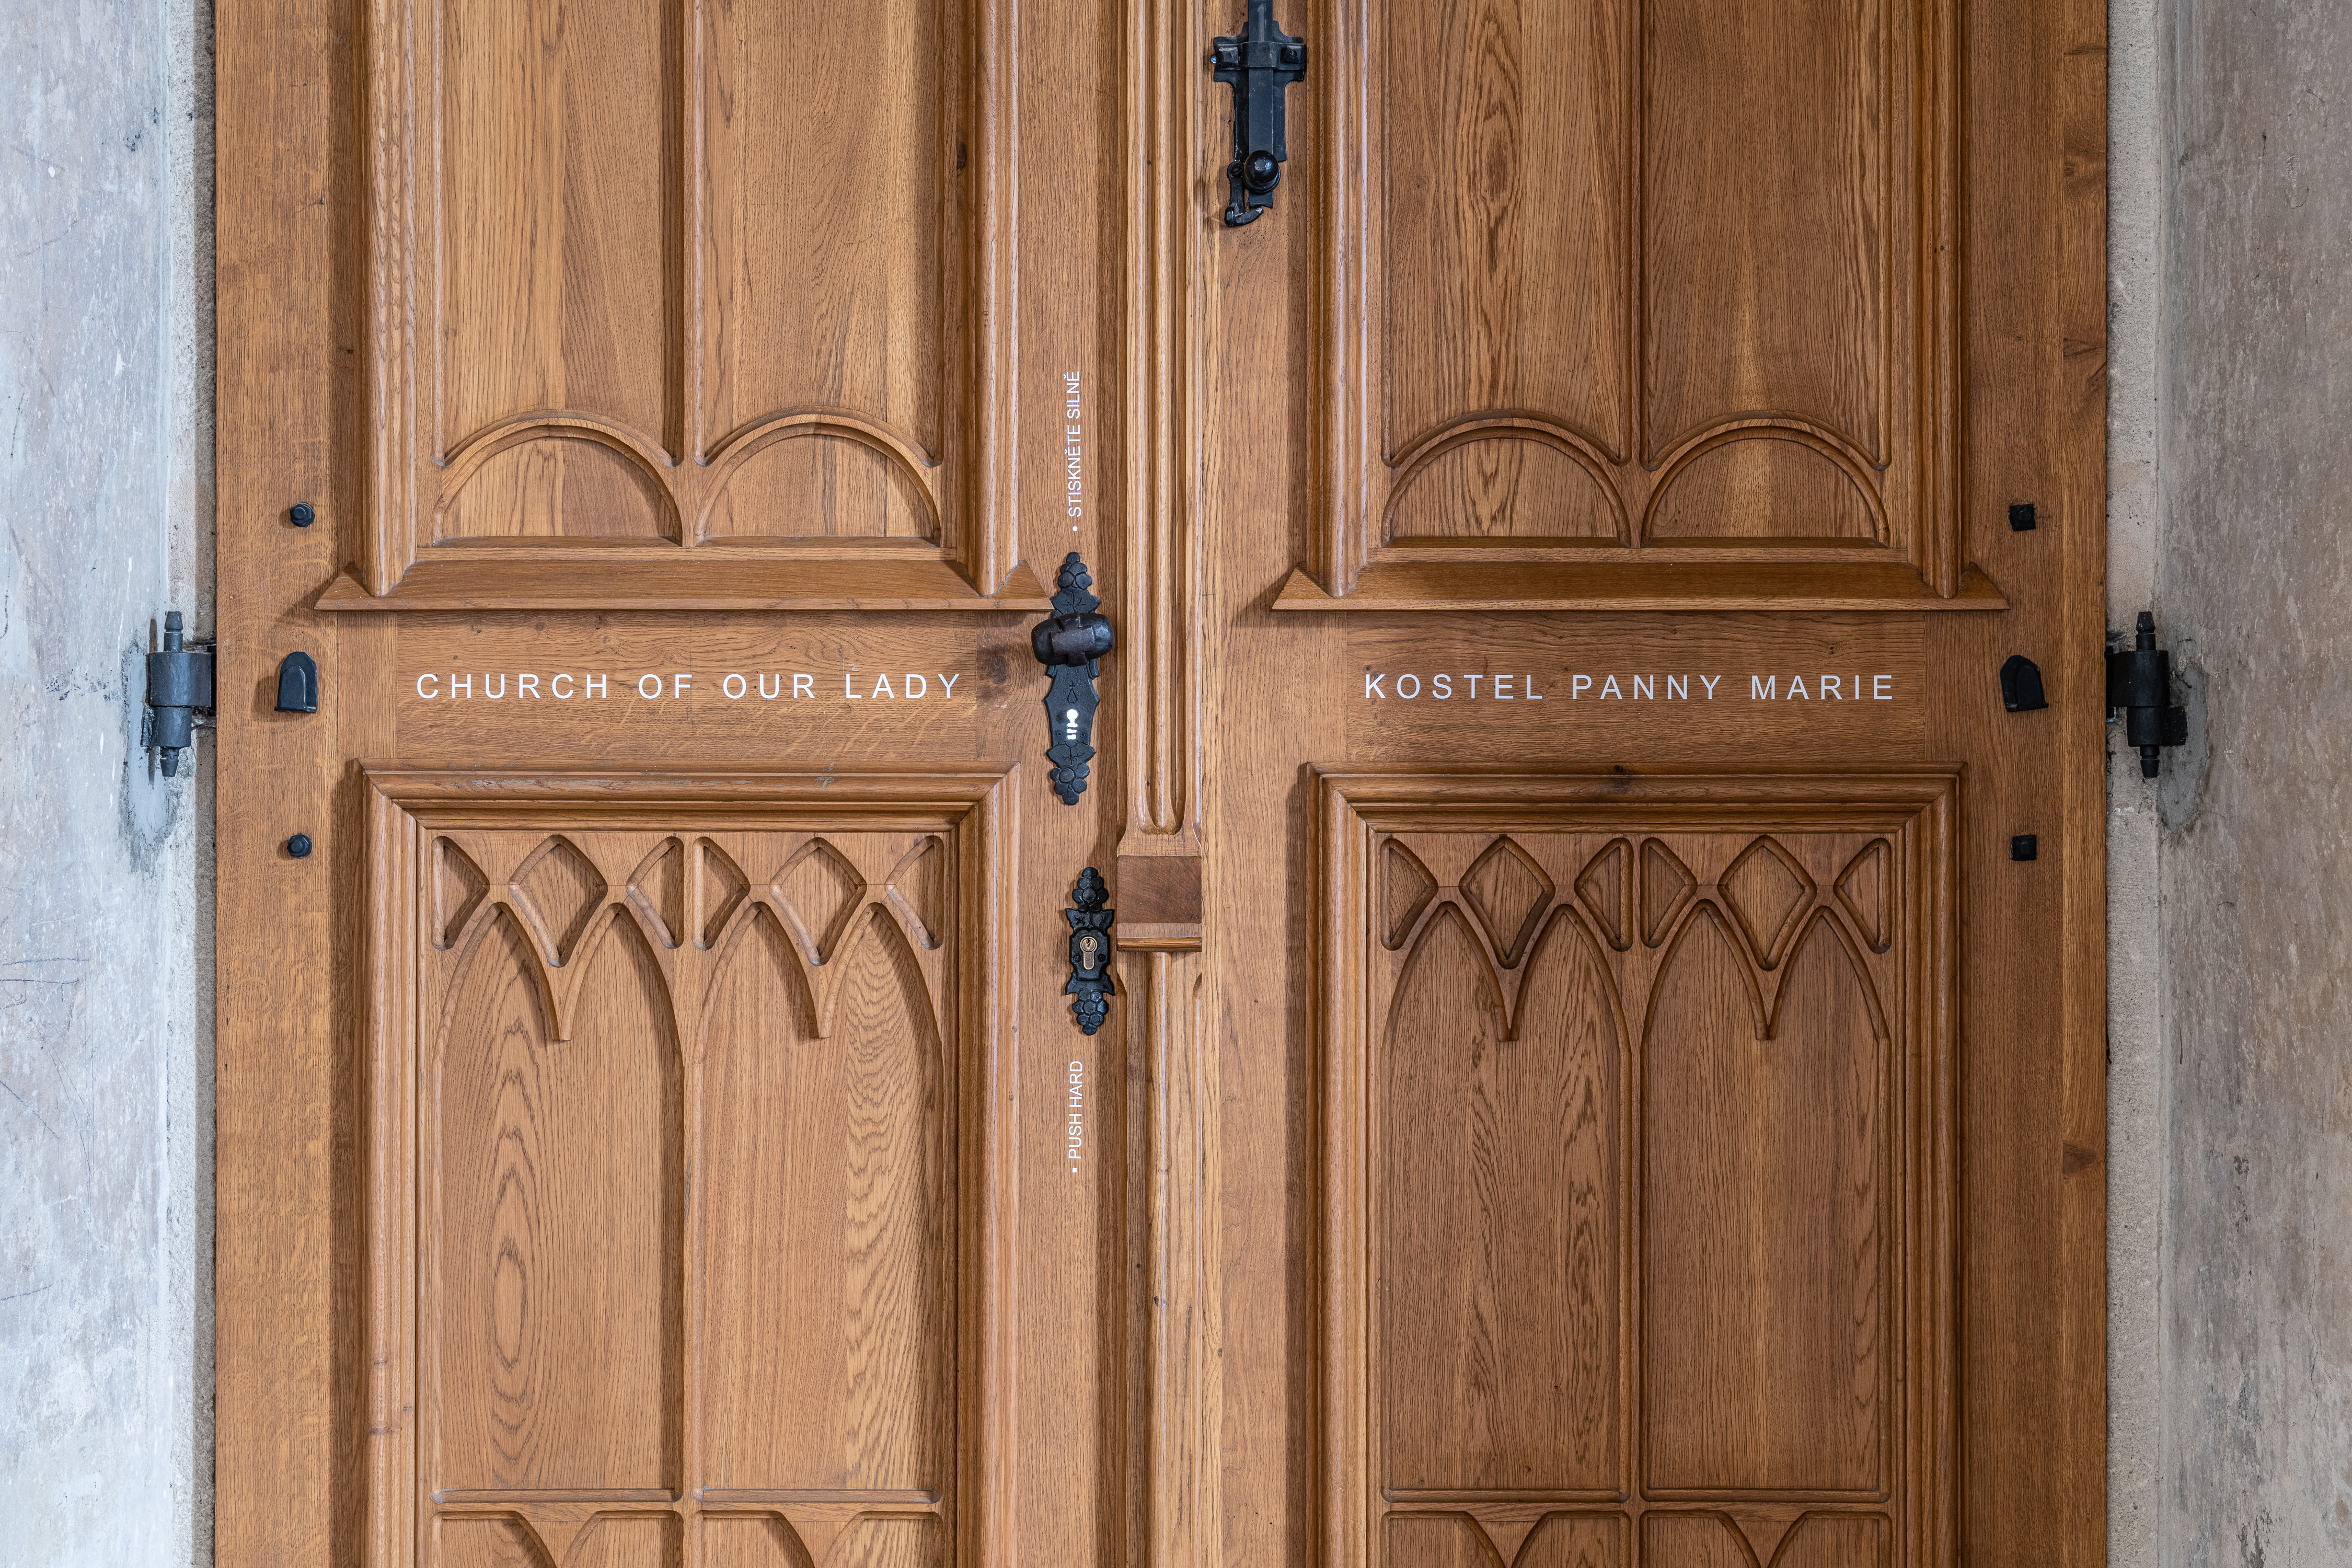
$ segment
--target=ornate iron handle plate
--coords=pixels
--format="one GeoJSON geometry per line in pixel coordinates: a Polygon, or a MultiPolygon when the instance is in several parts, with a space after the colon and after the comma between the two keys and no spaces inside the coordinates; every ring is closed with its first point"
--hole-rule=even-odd
{"type": "Polygon", "coordinates": [[[1087,786],[1090,762],[1097,753],[1090,739],[1098,700],[1095,683],[1098,671],[1097,659],[1115,647],[1115,635],[1109,619],[1095,612],[1100,601],[1089,592],[1091,578],[1080,555],[1073,551],[1063,564],[1053,601],[1055,616],[1033,628],[1033,654],[1052,674],[1045,698],[1052,742],[1045,755],[1055,764],[1050,776],[1054,790],[1065,805],[1076,805],[1087,786]]]}

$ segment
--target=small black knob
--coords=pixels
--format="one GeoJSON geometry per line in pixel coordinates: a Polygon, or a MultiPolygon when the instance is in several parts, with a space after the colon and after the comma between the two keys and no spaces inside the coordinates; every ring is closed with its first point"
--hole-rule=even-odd
{"type": "Polygon", "coordinates": [[[276,711],[315,714],[319,707],[319,676],[315,661],[309,653],[298,650],[288,654],[280,664],[276,707],[276,711]]]}
{"type": "Polygon", "coordinates": [[[2031,834],[2011,836],[2011,857],[2013,861],[2032,861],[2038,858],[2038,836],[2031,834]]]}
{"type": "Polygon", "coordinates": [[[289,517],[293,525],[299,528],[309,528],[315,521],[315,510],[309,502],[297,502],[289,509],[289,517]]]}
{"type": "Polygon", "coordinates": [[[2003,665],[1999,672],[2005,710],[2014,713],[2043,710],[2048,707],[2041,673],[2037,665],[2021,655],[2012,655],[2003,665]]]}
{"type": "Polygon", "coordinates": [[[1259,150],[1252,153],[1245,161],[1244,170],[1244,183],[1251,191],[1261,194],[1271,191],[1278,182],[1280,175],[1279,163],[1269,152],[1259,150]]]}
{"type": "Polygon", "coordinates": [[[288,839],[285,847],[290,858],[307,858],[312,851],[312,842],[307,835],[298,833],[288,839]]]}

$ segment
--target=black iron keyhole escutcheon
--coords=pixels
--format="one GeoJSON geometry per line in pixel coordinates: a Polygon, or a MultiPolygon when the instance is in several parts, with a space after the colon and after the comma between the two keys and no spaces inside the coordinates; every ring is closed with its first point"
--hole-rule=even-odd
{"type": "Polygon", "coordinates": [[[1116,639],[1110,621],[1097,612],[1099,602],[1089,591],[1092,580],[1080,555],[1073,551],[1063,563],[1053,600],[1055,616],[1033,627],[1033,654],[1052,673],[1045,700],[1052,740],[1045,755],[1055,764],[1049,778],[1055,793],[1065,805],[1076,805],[1087,786],[1090,763],[1096,754],[1090,735],[1098,700],[1096,686],[1098,657],[1114,649],[1116,639]]]}
{"type": "Polygon", "coordinates": [[[1307,56],[1304,39],[1283,33],[1273,18],[1272,0],[1249,0],[1243,35],[1215,37],[1212,59],[1213,79],[1234,88],[1234,152],[1228,172],[1231,198],[1223,221],[1231,227],[1254,222],[1270,205],[1272,193],[1281,181],[1281,163],[1286,160],[1286,87],[1304,79],[1307,56]]]}
{"type": "Polygon", "coordinates": [[[1064,993],[1076,997],[1072,1009],[1082,1033],[1092,1037],[1107,1019],[1108,997],[1116,992],[1108,968],[1114,910],[1104,907],[1108,889],[1096,868],[1088,867],[1080,873],[1074,893],[1074,906],[1064,910],[1072,930],[1069,943],[1070,977],[1064,993]]]}

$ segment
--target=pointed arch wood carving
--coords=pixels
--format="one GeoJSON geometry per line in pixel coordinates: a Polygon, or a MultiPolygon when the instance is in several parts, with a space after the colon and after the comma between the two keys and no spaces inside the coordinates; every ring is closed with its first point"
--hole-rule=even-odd
{"type": "Polygon", "coordinates": [[[1324,1568],[1624,1562],[1759,1563],[1838,1561],[1916,1568],[1950,1564],[1955,1432],[1957,771],[1747,774],[1502,773],[1439,768],[1320,773],[1319,1270],[1324,1568]]]}
{"type": "Polygon", "coordinates": [[[1014,904],[1008,773],[984,770],[856,774],[462,774],[369,770],[368,1295],[369,1563],[733,1560],[822,1564],[838,1547],[927,1568],[1004,1562],[1013,1198],[1006,1170],[1010,1020],[1003,931],[1014,904]]]}

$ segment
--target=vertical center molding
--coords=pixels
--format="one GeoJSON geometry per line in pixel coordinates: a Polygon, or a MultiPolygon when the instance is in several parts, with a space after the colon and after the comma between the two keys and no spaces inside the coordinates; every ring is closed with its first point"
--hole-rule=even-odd
{"type": "Polygon", "coordinates": [[[1137,1391],[1135,1433],[1144,1536],[1131,1561],[1155,1568],[1218,1568],[1222,1536],[1222,1322],[1219,1261],[1217,1085],[1214,1042],[1203,1026],[1204,991],[1199,952],[1160,948],[1138,952],[1129,992],[1149,1110],[1130,1163],[1145,1194],[1144,1314],[1148,1337],[1140,1362],[1147,1385],[1137,1391]]]}
{"type": "Polygon", "coordinates": [[[1144,1339],[1132,1421],[1129,1476],[1142,1532],[1130,1559],[1158,1568],[1215,1568],[1222,1537],[1217,1084],[1214,1047],[1202,1018],[1201,858],[1202,549],[1190,477],[1197,471],[1201,420],[1192,303],[1201,297],[1202,235],[1207,220],[1201,104],[1208,27],[1194,0],[1139,0],[1125,11],[1123,153],[1127,282],[1122,353],[1125,556],[1120,578],[1125,812],[1118,859],[1118,947],[1135,957],[1128,966],[1129,1064],[1143,1082],[1142,1137],[1129,1140],[1129,1179],[1144,1194],[1136,1255],[1145,1267],[1129,1321],[1144,1339]]]}
{"type": "Polygon", "coordinates": [[[1188,478],[1195,471],[1200,426],[1189,301],[1198,298],[1199,237],[1206,219],[1200,194],[1200,16],[1191,0],[1141,0],[1128,9],[1123,164],[1129,174],[1126,212],[1128,284],[1123,353],[1126,559],[1121,585],[1128,816],[1119,853],[1198,856],[1201,763],[1199,752],[1201,546],[1188,478]]]}

